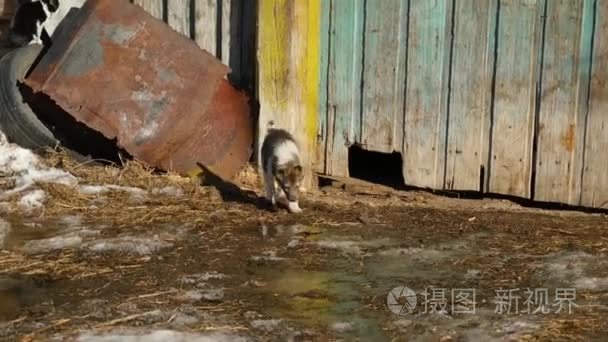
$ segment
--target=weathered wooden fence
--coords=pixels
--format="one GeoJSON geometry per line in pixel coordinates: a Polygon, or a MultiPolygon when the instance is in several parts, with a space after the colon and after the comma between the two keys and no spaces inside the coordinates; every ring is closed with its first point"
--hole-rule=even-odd
{"type": "MultiPolygon", "coordinates": [[[[608,65],[605,61],[608,48],[608,1],[597,0],[206,0],[133,0],[220,58],[234,70],[233,77],[250,87],[261,104],[257,137],[262,138],[270,125],[291,129],[303,146],[305,163],[319,173],[348,177],[348,148],[354,145],[373,151],[402,153],[405,184],[436,189],[478,191],[591,207],[608,207],[608,125],[608,65]]],[[[312,177],[307,176],[307,185],[312,185],[312,177]]]]}
{"type": "Polygon", "coordinates": [[[517,196],[537,200],[595,207],[608,207],[608,68],[605,58],[608,47],[608,0],[328,0],[322,2],[322,18],[321,71],[320,102],[318,158],[317,171],[331,175],[348,176],[348,147],[355,144],[372,151],[401,153],[403,158],[403,176],[408,185],[438,189],[468,190],[517,196]]]}

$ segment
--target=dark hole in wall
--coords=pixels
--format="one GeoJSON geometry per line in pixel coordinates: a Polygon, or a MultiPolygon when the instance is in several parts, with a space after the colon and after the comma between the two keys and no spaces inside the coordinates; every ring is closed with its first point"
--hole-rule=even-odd
{"type": "Polygon", "coordinates": [[[385,153],[369,151],[363,149],[356,145],[352,145],[348,151],[348,165],[350,177],[399,189],[405,188],[405,184],[402,171],[403,165],[403,159],[401,153],[396,152],[390,153],[385,153]]]}
{"type": "Polygon", "coordinates": [[[59,106],[49,97],[42,93],[34,93],[31,88],[22,83],[18,83],[17,85],[24,99],[38,118],[53,134],[56,139],[59,140],[62,146],[78,154],[78,157],[84,159],[93,159],[110,163],[121,164],[121,157],[131,159],[131,156],[125,151],[117,146],[115,139],[108,139],[102,134],[90,128],[84,124],[78,121],[59,106]]]}

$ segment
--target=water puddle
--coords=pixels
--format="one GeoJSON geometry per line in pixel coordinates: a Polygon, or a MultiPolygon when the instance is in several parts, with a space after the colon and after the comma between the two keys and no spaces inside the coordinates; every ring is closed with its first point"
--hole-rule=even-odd
{"type": "Polygon", "coordinates": [[[107,226],[103,224],[88,225],[83,223],[79,216],[67,216],[55,222],[40,223],[36,222],[21,222],[10,224],[0,224],[0,249],[22,252],[26,254],[38,254],[69,249],[73,249],[95,254],[95,253],[114,252],[138,255],[149,255],[174,246],[174,240],[183,236],[188,229],[186,226],[172,227],[160,234],[152,234],[144,232],[136,235],[130,231],[141,231],[141,227],[133,227],[124,233],[111,235],[107,233],[107,226]]]}
{"type": "MultiPolygon", "coordinates": [[[[157,227],[153,230],[134,227],[122,231],[101,225],[86,225],[77,217],[67,217],[47,225],[0,222],[0,244],[3,249],[31,254],[75,248],[84,260],[91,254],[102,253],[109,255],[131,253],[139,260],[141,255],[154,255],[170,249],[162,263],[137,263],[132,270],[141,269],[139,281],[131,283],[144,286],[146,293],[135,293],[137,289],[124,289],[129,265],[120,265],[126,275],[106,283],[123,290],[122,295],[130,299],[120,303],[112,303],[118,296],[94,298],[78,299],[78,303],[68,294],[52,297],[81,309],[80,315],[91,315],[95,308],[104,307],[109,311],[99,315],[103,321],[141,313],[153,309],[163,313],[147,320],[168,328],[190,328],[238,316],[240,326],[264,336],[335,336],[348,340],[389,340],[397,336],[413,341],[451,340],[468,341],[495,341],[516,340],[543,329],[544,316],[531,314],[498,314],[486,287],[472,299],[476,305],[473,311],[462,312],[462,303],[455,303],[454,289],[475,291],[475,286],[489,286],[488,274],[497,269],[505,270],[509,262],[518,262],[534,272],[528,281],[553,289],[564,285],[599,292],[608,290],[608,262],[605,255],[593,255],[578,251],[561,252],[539,256],[484,249],[492,236],[486,233],[466,234],[459,237],[422,241],[405,237],[403,231],[385,228],[374,230],[364,225],[340,227],[296,225],[265,226],[232,231],[233,237],[211,246],[199,241],[187,241],[188,227],[157,227]],[[446,292],[432,302],[422,295],[427,288],[438,288],[446,292]],[[235,313],[229,303],[237,302],[248,309],[235,313]],[[147,286],[150,282],[158,282],[159,288],[147,286]]],[[[40,307],[53,309],[48,290],[61,291],[58,286],[51,288],[39,285],[31,280],[8,277],[0,278],[0,321],[14,320],[40,307]]],[[[84,334],[91,340],[111,340],[118,337],[136,340],[137,336],[194,339],[202,336],[183,334],[168,329],[154,332],[118,331],[106,334],[84,334]]],[[[92,284],[102,293],[106,282],[103,278],[103,284],[92,284]]]]}
{"type": "MultiPolygon", "coordinates": [[[[259,330],[271,330],[284,325],[327,332],[347,339],[356,337],[362,340],[388,340],[392,336],[408,336],[408,340],[417,341],[441,340],[484,341],[517,340],[542,328],[543,316],[523,311],[525,297],[519,298],[518,314],[501,312],[493,298],[479,294],[473,309],[454,303],[454,288],[472,291],[482,273],[479,269],[454,266],[469,256],[479,256],[490,265],[502,267],[516,256],[510,255],[495,255],[479,248],[480,242],[492,236],[484,233],[473,234],[424,246],[405,241],[389,231],[383,236],[371,239],[365,235],[364,226],[357,235],[357,229],[339,230],[327,228],[310,228],[300,226],[292,228],[265,228],[263,236],[271,246],[278,249],[277,243],[303,245],[316,248],[324,253],[321,266],[301,267],[310,263],[309,256],[304,256],[297,262],[279,259],[273,264],[259,264],[255,274],[264,285],[254,291],[260,298],[260,311],[265,314],[251,325],[259,330]],[[413,312],[402,315],[391,312],[386,303],[389,292],[400,285],[410,287],[417,299],[416,308],[413,312]],[[426,287],[432,288],[444,283],[444,294],[434,306],[425,295],[426,287]],[[463,284],[470,284],[471,288],[463,288],[463,284]]],[[[592,262],[601,268],[605,266],[597,257],[574,254],[560,255],[547,257],[539,266],[548,281],[547,286],[567,285],[554,279],[548,273],[555,273],[570,278],[570,284],[602,290],[605,280],[588,276],[592,262]]],[[[405,304],[404,298],[399,298],[398,304],[405,304]]]]}
{"type": "Polygon", "coordinates": [[[257,294],[265,298],[261,301],[266,304],[263,311],[270,317],[278,317],[289,322],[294,322],[296,326],[323,331],[327,330],[339,333],[345,337],[356,337],[366,340],[384,340],[388,338],[383,332],[379,323],[374,317],[364,315],[361,310],[365,304],[362,300],[367,297],[362,288],[366,282],[365,277],[355,274],[350,274],[342,270],[343,265],[337,264],[335,270],[330,272],[299,270],[290,269],[286,270],[276,270],[268,269],[263,271],[259,274],[268,285],[257,294]]]}
{"type": "Polygon", "coordinates": [[[52,302],[47,296],[47,291],[33,280],[25,278],[16,278],[0,276],[0,321],[10,321],[18,318],[26,311],[49,311],[52,307],[52,302]]]}

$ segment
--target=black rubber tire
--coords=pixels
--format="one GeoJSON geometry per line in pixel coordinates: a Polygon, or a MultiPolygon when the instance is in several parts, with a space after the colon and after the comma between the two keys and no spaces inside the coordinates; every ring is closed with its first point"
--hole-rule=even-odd
{"type": "Polygon", "coordinates": [[[29,105],[25,102],[17,84],[18,81],[22,81],[42,50],[44,46],[36,44],[32,44],[26,46],[14,49],[3,56],[0,60],[0,129],[6,136],[9,141],[28,149],[37,150],[46,147],[54,148],[60,144],[53,134],[37,117],[29,105]]]}

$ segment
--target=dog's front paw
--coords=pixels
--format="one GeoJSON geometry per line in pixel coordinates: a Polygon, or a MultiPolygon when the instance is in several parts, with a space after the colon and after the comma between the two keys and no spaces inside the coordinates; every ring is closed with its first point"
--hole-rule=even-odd
{"type": "Polygon", "coordinates": [[[293,213],[300,213],[303,211],[299,206],[297,202],[289,202],[288,207],[289,211],[293,213]]]}

